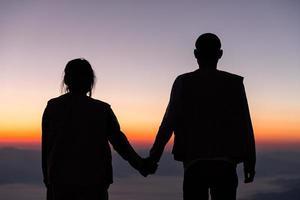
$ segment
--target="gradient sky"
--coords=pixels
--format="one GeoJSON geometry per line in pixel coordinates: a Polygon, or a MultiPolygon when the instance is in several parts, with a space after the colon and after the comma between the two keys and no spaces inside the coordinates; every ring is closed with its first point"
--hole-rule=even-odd
{"type": "Polygon", "coordinates": [[[194,42],[199,35],[206,32],[216,33],[221,39],[224,55],[219,64],[219,69],[239,74],[245,77],[245,84],[256,137],[258,142],[276,143],[281,142],[300,142],[300,23],[300,2],[295,0],[275,1],[134,1],[18,1],[2,0],[0,4],[0,144],[20,142],[40,142],[41,116],[48,100],[61,94],[60,90],[63,70],[67,62],[72,58],[84,57],[93,65],[97,78],[97,83],[94,93],[94,97],[110,103],[117,116],[122,127],[130,141],[140,144],[151,142],[154,138],[169,98],[170,89],[175,78],[180,74],[198,69],[193,54],[194,42]]]}

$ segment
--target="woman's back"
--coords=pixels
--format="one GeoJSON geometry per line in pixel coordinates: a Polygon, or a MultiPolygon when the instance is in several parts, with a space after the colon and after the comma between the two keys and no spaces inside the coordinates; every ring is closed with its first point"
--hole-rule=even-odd
{"type": "Polygon", "coordinates": [[[48,161],[48,169],[49,177],[51,182],[68,183],[98,183],[107,182],[111,183],[111,154],[108,142],[108,135],[110,131],[110,125],[112,120],[110,113],[110,106],[103,102],[96,100],[84,95],[71,93],[68,93],[57,98],[51,99],[48,104],[44,114],[43,132],[47,133],[48,141],[47,147],[48,161]]]}
{"type": "Polygon", "coordinates": [[[121,132],[119,124],[109,104],[91,98],[93,88],[95,81],[95,75],[91,66],[87,60],[83,59],[75,59],[68,62],[65,68],[64,73],[63,85],[67,93],[56,98],[49,100],[43,115],[42,126],[42,166],[44,181],[47,188],[47,199],[51,200],[72,199],[107,199],[107,190],[112,181],[112,168],[110,143],[123,159],[129,162],[131,166],[145,174],[143,159],[132,148],[125,135],[121,132]]]}

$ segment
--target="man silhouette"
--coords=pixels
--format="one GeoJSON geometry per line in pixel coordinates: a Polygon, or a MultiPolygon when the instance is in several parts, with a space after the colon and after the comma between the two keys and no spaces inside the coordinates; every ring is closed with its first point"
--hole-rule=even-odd
{"type": "Polygon", "coordinates": [[[209,199],[209,191],[212,200],[232,200],[236,199],[236,192],[238,181],[236,170],[236,165],[242,162],[244,165],[245,183],[253,182],[255,174],[255,165],[256,157],[254,136],[243,81],[243,77],[226,72],[217,70],[217,64],[223,53],[220,40],[217,36],[211,33],[205,33],[197,39],[195,46],[194,54],[199,66],[198,70],[178,76],[175,81],[172,88],[170,100],[148,159],[152,162],[159,162],[165,146],[174,132],[174,144],[172,152],[175,160],[183,162],[184,168],[184,175],[183,192],[184,200],[199,199],[209,199]]]}

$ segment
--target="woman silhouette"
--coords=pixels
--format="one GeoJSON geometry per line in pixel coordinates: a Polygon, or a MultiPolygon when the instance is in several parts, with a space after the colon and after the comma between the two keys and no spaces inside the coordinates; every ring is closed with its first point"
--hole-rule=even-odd
{"type": "Polygon", "coordinates": [[[120,127],[116,118],[109,104],[95,99],[91,98],[95,76],[92,68],[88,61],[84,59],[75,59],[68,62],[65,68],[63,83],[66,88],[66,93],[56,98],[49,100],[44,112],[42,122],[42,166],[44,181],[47,188],[47,200],[88,199],[94,199],[101,200],[108,199],[107,189],[112,182],[112,171],[110,143],[116,151],[136,169],[141,170],[143,165],[143,161],[134,150],[129,143],[125,135],[120,131],[120,127]]]}

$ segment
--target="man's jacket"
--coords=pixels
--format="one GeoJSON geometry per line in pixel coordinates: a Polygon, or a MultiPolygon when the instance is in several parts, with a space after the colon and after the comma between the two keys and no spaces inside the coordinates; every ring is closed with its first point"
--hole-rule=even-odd
{"type": "Polygon", "coordinates": [[[243,77],[218,70],[201,70],[199,69],[193,72],[184,74],[177,77],[173,85],[169,104],[163,119],[154,144],[150,152],[150,156],[157,162],[160,158],[165,146],[174,131],[174,143],[172,152],[174,155],[174,159],[179,161],[188,162],[199,159],[228,158],[236,163],[248,161],[255,164],[255,145],[253,131],[243,81],[243,77]]]}

